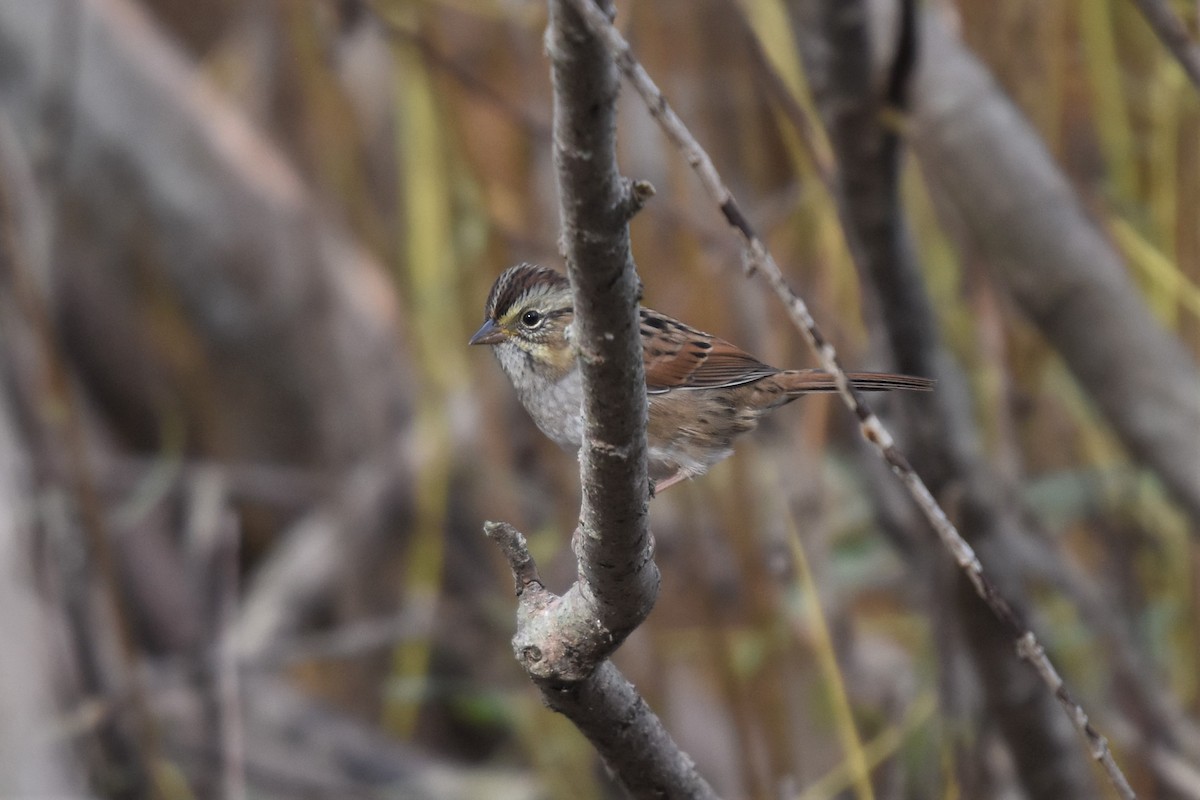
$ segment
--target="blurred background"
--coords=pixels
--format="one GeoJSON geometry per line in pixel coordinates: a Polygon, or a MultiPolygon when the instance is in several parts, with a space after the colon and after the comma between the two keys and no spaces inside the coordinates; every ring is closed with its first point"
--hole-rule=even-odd
{"type": "MultiPolygon", "coordinates": [[[[576,461],[537,433],[487,349],[466,347],[493,279],[509,264],[528,259],[560,268],[544,2],[523,0],[9,0],[0,12],[0,797],[600,798],[621,796],[584,739],[546,709],[511,656],[515,603],[508,567],[480,531],[487,518],[523,529],[551,589],[565,590],[574,576],[568,543],[580,502],[576,461]]],[[[1200,349],[1200,99],[1130,1],[940,0],[921,5],[927,53],[916,90],[975,75],[964,109],[1008,109],[947,145],[926,94],[902,129],[916,153],[903,162],[899,197],[940,343],[938,396],[881,397],[878,404],[967,536],[992,531],[980,553],[1111,743],[1141,797],[1200,797],[1200,486],[1200,432],[1153,404],[1128,412],[1162,422],[1186,454],[1173,472],[1109,421],[1139,395],[1140,377],[1087,386],[1059,352],[1054,309],[1029,309],[1056,274],[1023,255],[1046,250],[1021,238],[1047,220],[1049,241],[1077,242],[1058,211],[1115,267],[1105,274],[1175,360],[1186,406],[1200,349]],[[925,443],[943,433],[966,443],[950,463],[925,443]]],[[[812,397],[781,410],[711,473],[651,503],[663,588],[655,611],[615,658],[721,795],[732,798],[1097,797],[1108,791],[1063,714],[974,607],[946,557],[834,398],[812,397]]],[[[849,368],[894,369],[878,289],[857,272],[827,183],[832,150],[820,127],[822,49],[800,1],[662,0],[619,4],[618,27],[715,162],[849,368]]],[[[778,366],[816,364],[772,297],[742,275],[739,243],[634,95],[621,96],[620,166],[658,191],[631,228],[647,305],[722,336],[778,366]]],[[[1081,339],[1118,334],[1141,319],[1093,308],[1081,339]]],[[[1172,3],[1195,37],[1200,8],[1172,3]]]]}

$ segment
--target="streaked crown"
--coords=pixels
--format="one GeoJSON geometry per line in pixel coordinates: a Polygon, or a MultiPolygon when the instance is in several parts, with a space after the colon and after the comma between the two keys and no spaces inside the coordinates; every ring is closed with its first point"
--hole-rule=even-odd
{"type": "Polygon", "coordinates": [[[517,309],[518,305],[528,305],[530,301],[541,297],[569,292],[569,282],[565,276],[552,269],[527,263],[522,263],[507,269],[495,282],[488,296],[485,306],[485,316],[497,323],[503,322],[508,315],[517,309]]]}

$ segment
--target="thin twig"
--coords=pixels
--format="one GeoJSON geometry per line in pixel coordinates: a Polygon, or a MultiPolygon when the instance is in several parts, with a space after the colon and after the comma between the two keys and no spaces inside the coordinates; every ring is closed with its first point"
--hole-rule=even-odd
{"type": "Polygon", "coordinates": [[[489,522],[484,523],[485,535],[499,545],[511,568],[516,584],[516,590],[518,597],[528,588],[534,585],[544,587],[535,563],[528,550],[525,538],[517,529],[505,522],[489,522]]]}
{"type": "MultiPolygon", "coordinates": [[[[812,63],[814,104],[820,110],[839,166],[835,198],[845,234],[865,286],[872,286],[897,371],[937,378],[940,389],[920,416],[909,415],[908,441],[916,456],[913,466],[937,498],[953,492],[969,528],[970,544],[990,560],[992,583],[1005,587],[1006,599],[1018,618],[1026,618],[1022,584],[1008,552],[1017,526],[1003,476],[995,475],[984,460],[964,379],[942,345],[911,234],[904,219],[900,186],[904,149],[901,137],[919,45],[915,0],[904,0],[889,34],[897,42],[883,93],[864,54],[870,50],[872,37],[867,0],[818,0],[805,4],[809,47],[804,48],[812,63]]],[[[1051,694],[1039,686],[1039,676],[1013,657],[1010,632],[992,622],[990,611],[953,572],[938,570],[953,579],[936,581],[947,597],[955,598],[955,614],[990,708],[1013,759],[1015,773],[1032,798],[1093,798],[1097,790],[1084,760],[1076,758],[1076,735],[1051,694]]]]}
{"type": "Polygon", "coordinates": [[[566,0],[581,14],[592,31],[608,45],[619,68],[641,96],[667,136],[680,151],[729,222],[741,236],[746,247],[746,270],[763,278],[784,305],[803,336],[817,354],[824,369],[834,375],[839,394],[858,419],[862,433],[907,488],[945,546],[983,600],[1014,637],[1019,655],[1031,664],[1052,691],[1077,729],[1086,739],[1093,758],[1100,763],[1122,799],[1136,796],[1114,758],[1105,738],[1096,731],[1081,706],[1075,701],[1032,632],[1027,630],[984,573],[980,561],[895,444],[890,433],[849,382],[833,347],[824,337],[803,300],[790,288],[777,263],[740,209],[732,193],[723,182],[710,159],[634,56],[627,42],[591,0],[566,0]]]}

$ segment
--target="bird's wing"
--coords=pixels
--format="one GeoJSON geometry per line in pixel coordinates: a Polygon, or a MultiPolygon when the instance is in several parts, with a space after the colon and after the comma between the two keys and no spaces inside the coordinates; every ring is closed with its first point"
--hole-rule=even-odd
{"type": "Polygon", "coordinates": [[[700,331],[657,313],[643,309],[641,313],[641,328],[647,389],[649,393],[661,393],[677,389],[721,388],[746,384],[774,374],[779,371],[724,340],[700,331]]]}

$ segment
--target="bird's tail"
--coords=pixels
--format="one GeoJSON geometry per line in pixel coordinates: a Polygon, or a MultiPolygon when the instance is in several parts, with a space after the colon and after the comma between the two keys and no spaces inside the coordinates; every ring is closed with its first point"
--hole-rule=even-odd
{"type": "MultiPolygon", "coordinates": [[[[935,381],[925,378],[900,374],[868,372],[850,372],[848,376],[854,388],[864,391],[881,391],[896,390],[929,391],[933,389],[935,381]]],[[[788,395],[836,391],[836,386],[832,374],[821,370],[788,370],[778,374],[776,378],[788,395]]]]}

